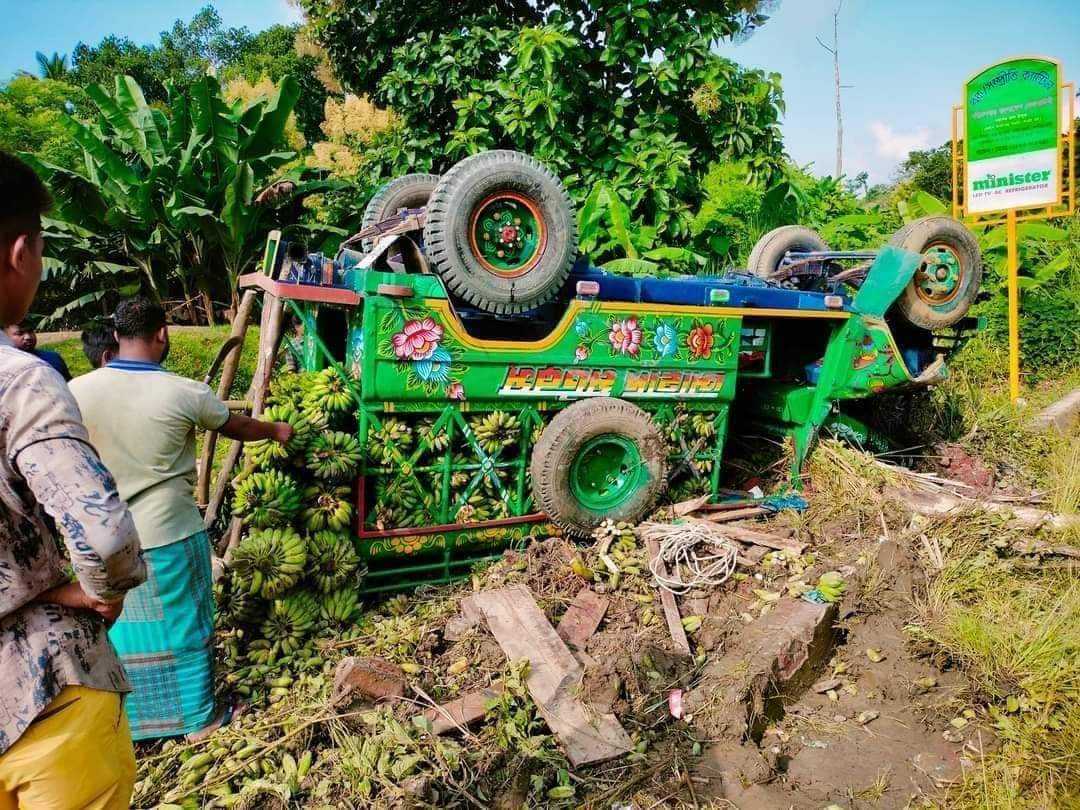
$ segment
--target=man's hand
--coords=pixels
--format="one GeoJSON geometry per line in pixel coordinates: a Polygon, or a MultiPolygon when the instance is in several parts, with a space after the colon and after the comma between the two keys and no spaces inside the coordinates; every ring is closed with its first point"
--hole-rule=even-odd
{"type": "Polygon", "coordinates": [[[285,444],[292,439],[294,432],[293,427],[287,423],[283,422],[272,423],[273,431],[272,440],[280,444],[285,444]]]}
{"type": "Polygon", "coordinates": [[[56,604],[72,609],[89,611],[97,613],[105,622],[107,626],[111,626],[121,614],[123,605],[123,599],[113,602],[108,602],[92,597],[86,593],[78,582],[70,582],[51,589],[39,595],[35,601],[56,604]]]}

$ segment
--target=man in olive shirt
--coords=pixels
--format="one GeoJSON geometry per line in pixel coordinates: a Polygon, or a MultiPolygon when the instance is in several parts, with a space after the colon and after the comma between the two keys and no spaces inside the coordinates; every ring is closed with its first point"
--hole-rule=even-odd
{"type": "MultiPolygon", "coordinates": [[[[59,807],[128,808],[134,781],[136,763],[121,694],[130,690],[120,663],[106,635],[107,623],[117,619],[125,594],[147,577],[134,523],[109,474],[90,444],[75,401],[59,375],[43,360],[18,348],[0,331],[0,808],[59,807]],[[77,579],[70,582],[65,568],[69,560],[77,579]],[[68,559],[61,552],[56,533],[60,532],[68,559]]],[[[26,316],[41,278],[43,244],[40,215],[49,208],[49,195],[32,170],[15,158],[0,151],[0,327],[18,323],[26,316]]]]}
{"type": "Polygon", "coordinates": [[[128,502],[140,535],[149,571],[148,583],[131,593],[121,617],[110,633],[134,689],[128,707],[134,740],[201,733],[227,721],[228,709],[215,718],[212,643],[214,605],[212,588],[210,543],[193,496],[196,476],[195,430],[216,430],[237,441],[267,439],[284,443],[291,438],[292,428],[284,423],[264,422],[230,412],[207,385],[166,371],[162,366],[170,345],[164,309],[145,298],[134,298],[118,305],[113,321],[119,348],[117,356],[102,368],[72,380],[71,386],[94,444],[117,481],[120,495],[128,502]]]}

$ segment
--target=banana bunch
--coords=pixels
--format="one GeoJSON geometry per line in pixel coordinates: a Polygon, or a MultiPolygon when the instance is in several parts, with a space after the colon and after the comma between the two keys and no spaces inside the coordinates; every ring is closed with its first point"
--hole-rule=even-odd
{"type": "Polygon", "coordinates": [[[344,531],[350,526],[353,510],[350,500],[350,487],[327,484],[316,484],[305,489],[303,495],[306,506],[300,515],[307,531],[316,532],[327,528],[336,532],[344,531]]]}
{"type": "Polygon", "coordinates": [[[233,515],[242,519],[245,524],[258,528],[268,528],[287,524],[295,517],[301,507],[300,492],[295,482],[287,475],[275,469],[248,474],[236,486],[233,504],[233,515]]]}
{"type": "Polygon", "coordinates": [[[690,427],[692,432],[696,437],[706,439],[714,437],[716,433],[716,429],[713,414],[695,413],[690,417],[690,427]]]}
{"type": "Polygon", "coordinates": [[[520,437],[521,429],[520,422],[517,416],[501,410],[497,410],[484,415],[479,415],[471,419],[469,424],[481,447],[486,453],[493,454],[518,441],[520,437]]]}
{"type": "Polygon", "coordinates": [[[351,434],[338,431],[323,432],[313,439],[307,449],[306,460],[309,471],[322,480],[336,482],[344,482],[352,480],[356,475],[359,464],[363,457],[363,450],[358,440],[351,434]]]}
{"type": "Polygon", "coordinates": [[[441,452],[445,450],[449,447],[450,441],[449,433],[445,428],[441,428],[437,433],[435,430],[435,419],[423,419],[417,423],[416,429],[416,433],[423,442],[427,444],[430,449],[435,452],[441,452]]]}
{"type": "Polygon", "coordinates": [[[233,626],[257,623],[262,616],[264,605],[258,596],[253,594],[247,589],[241,587],[235,582],[222,581],[214,585],[214,590],[217,606],[217,615],[222,621],[224,626],[233,626]]]}
{"type": "Polygon", "coordinates": [[[308,568],[312,581],[322,593],[328,593],[346,584],[359,567],[360,561],[352,542],[347,535],[328,531],[317,531],[308,538],[308,568]]]}
{"type": "Polygon", "coordinates": [[[300,411],[311,382],[312,374],[304,373],[284,373],[275,375],[270,383],[267,399],[267,405],[288,405],[300,411]]]}
{"type": "Polygon", "coordinates": [[[283,462],[304,452],[312,438],[313,432],[311,424],[303,413],[290,404],[269,406],[263,413],[261,419],[270,422],[285,422],[293,427],[294,433],[291,439],[284,445],[268,439],[259,440],[246,444],[244,449],[245,457],[256,467],[265,468],[283,462]]]}
{"type": "Polygon", "coordinates": [[[265,598],[275,598],[296,584],[305,569],[307,558],[307,550],[304,538],[291,528],[280,528],[252,532],[237,545],[231,562],[234,574],[234,585],[252,594],[260,595],[265,598]]]}
{"type": "Polygon", "coordinates": [[[402,456],[407,458],[414,441],[414,436],[409,426],[402,420],[392,417],[388,417],[383,420],[381,428],[369,435],[369,446],[371,458],[384,465],[393,463],[395,449],[402,456]]]}
{"type": "Polygon", "coordinates": [[[467,499],[455,515],[455,522],[462,523],[471,523],[492,520],[492,513],[490,508],[491,502],[478,488],[467,499]]]}
{"type": "Polygon", "coordinates": [[[296,590],[272,602],[267,617],[262,626],[262,636],[280,643],[282,652],[290,655],[300,649],[307,636],[313,629],[320,613],[320,601],[310,592],[303,590],[296,590]]]}
{"type": "Polygon", "coordinates": [[[340,589],[327,593],[322,596],[320,607],[320,615],[323,620],[331,623],[340,624],[351,623],[359,611],[359,599],[356,588],[352,586],[347,586],[340,589]]]}
{"type": "Polygon", "coordinates": [[[279,642],[266,639],[257,639],[248,644],[247,655],[248,661],[257,666],[266,666],[276,663],[281,653],[281,646],[279,642]]]}
{"type": "Polygon", "coordinates": [[[308,385],[304,402],[305,406],[330,415],[350,410],[354,404],[354,397],[348,384],[332,367],[314,374],[308,385]]]}
{"type": "Polygon", "coordinates": [[[823,600],[827,602],[838,602],[847,587],[841,574],[835,571],[830,571],[821,575],[815,588],[820,594],[823,600]]]}

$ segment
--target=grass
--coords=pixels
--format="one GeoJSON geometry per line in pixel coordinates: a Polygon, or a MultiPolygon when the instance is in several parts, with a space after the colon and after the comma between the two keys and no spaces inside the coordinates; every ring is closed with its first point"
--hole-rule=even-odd
{"type": "MultiPolygon", "coordinates": [[[[955,664],[968,678],[967,698],[994,730],[1000,744],[977,759],[942,807],[1025,810],[1080,807],[1080,582],[1073,568],[1049,557],[1035,562],[1017,559],[1008,547],[1032,534],[989,513],[976,512],[929,522],[921,531],[942,549],[945,566],[931,576],[917,604],[917,617],[909,628],[915,641],[926,645],[940,661],[955,664]]],[[[1080,366],[1063,371],[1056,379],[1024,392],[1027,402],[1016,408],[1009,403],[1003,350],[975,340],[955,363],[952,381],[933,392],[943,418],[953,419],[957,438],[1016,484],[1030,485],[1046,494],[1048,508],[1065,514],[1080,511],[1080,430],[1064,435],[1035,431],[1028,421],[1035,412],[1080,384],[1080,366]]],[[[1076,542],[1075,537],[1044,537],[1052,543],[1076,542]]]]}
{"type": "Polygon", "coordinates": [[[1000,740],[1000,747],[982,758],[949,798],[948,806],[960,808],[1073,808],[1080,797],[1080,583],[1069,570],[1023,571],[994,552],[990,527],[965,520],[966,525],[953,528],[964,536],[947,552],[945,569],[932,580],[918,606],[919,617],[911,632],[961,669],[970,680],[969,700],[982,710],[1000,740]]]}

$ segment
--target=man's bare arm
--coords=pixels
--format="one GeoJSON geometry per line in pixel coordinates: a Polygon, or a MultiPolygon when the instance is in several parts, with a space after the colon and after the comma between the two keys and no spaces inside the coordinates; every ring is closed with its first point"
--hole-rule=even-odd
{"type": "Polygon", "coordinates": [[[239,414],[231,414],[228,420],[219,428],[219,432],[226,437],[237,441],[248,442],[263,440],[269,440],[284,444],[290,440],[293,434],[293,428],[285,422],[273,422],[263,421],[239,414]]]}

